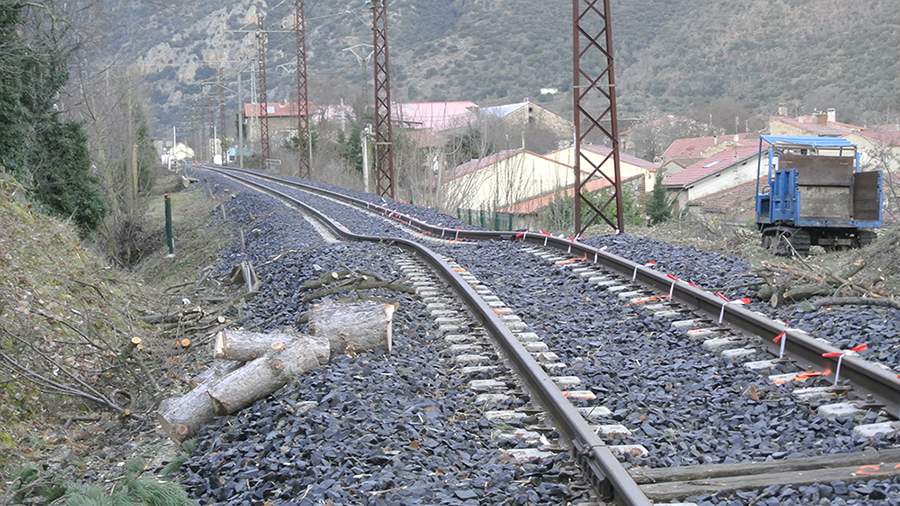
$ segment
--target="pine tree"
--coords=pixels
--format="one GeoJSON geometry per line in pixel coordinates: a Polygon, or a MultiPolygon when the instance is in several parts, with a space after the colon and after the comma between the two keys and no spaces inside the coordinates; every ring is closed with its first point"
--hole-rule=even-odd
{"type": "Polygon", "coordinates": [[[656,175],[654,186],[646,205],[646,213],[649,219],[649,224],[654,225],[666,221],[672,217],[673,201],[668,197],[666,189],[663,185],[664,172],[660,169],[656,175]]]}

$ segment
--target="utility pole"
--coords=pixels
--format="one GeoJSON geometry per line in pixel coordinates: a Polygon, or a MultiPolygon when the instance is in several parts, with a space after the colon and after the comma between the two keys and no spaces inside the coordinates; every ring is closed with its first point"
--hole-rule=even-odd
{"type": "Polygon", "coordinates": [[[618,231],[624,231],[624,220],[615,88],[610,10],[610,0],[573,0],[574,110],[575,142],[574,165],[575,187],[575,237],[579,236],[599,218],[618,231]],[[614,190],[609,199],[598,207],[584,197],[583,192],[586,184],[596,177],[605,179],[614,190]],[[583,147],[591,133],[598,133],[603,140],[611,142],[611,152],[598,163],[593,163],[586,153],[583,147]],[[596,91],[601,101],[600,110],[593,110],[588,100],[588,92],[596,91]],[[585,224],[581,222],[581,204],[585,204],[595,213],[585,224]],[[582,180],[582,162],[586,162],[588,173],[582,180]],[[609,207],[614,204],[616,217],[609,216],[609,207]],[[613,163],[612,172],[605,165],[610,159],[613,163]],[[589,74],[589,69],[598,68],[599,64],[599,71],[589,74]],[[580,84],[582,76],[587,84],[580,84]]]}
{"type": "Polygon", "coordinates": [[[267,162],[270,157],[270,146],[267,102],[266,79],[266,39],[267,35],[264,29],[263,20],[263,16],[260,14],[257,20],[258,28],[256,36],[258,55],[257,59],[259,84],[258,89],[259,96],[258,111],[260,127],[259,129],[260,137],[261,155],[260,168],[264,170],[267,162]]]}
{"type": "Polygon", "coordinates": [[[306,55],[305,32],[304,0],[296,0],[296,7],[295,26],[297,34],[297,86],[298,102],[297,106],[298,122],[298,174],[300,178],[310,179],[312,175],[311,163],[312,153],[312,142],[309,119],[312,112],[308,99],[307,66],[306,55]]]}
{"type": "Polygon", "coordinates": [[[387,35],[387,0],[372,0],[373,18],[374,50],[375,123],[374,127],[375,141],[375,178],[376,194],[383,196],[395,197],[395,179],[392,148],[391,108],[389,62],[387,35]]]}

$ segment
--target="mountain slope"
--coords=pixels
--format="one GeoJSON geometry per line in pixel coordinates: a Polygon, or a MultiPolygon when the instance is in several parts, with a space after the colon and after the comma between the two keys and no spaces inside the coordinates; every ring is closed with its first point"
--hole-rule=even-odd
{"type": "MultiPolygon", "coordinates": [[[[612,0],[612,16],[620,115],[631,116],[654,111],[702,116],[722,98],[739,104],[743,114],[772,114],[780,102],[795,104],[798,113],[835,106],[842,121],[886,123],[888,111],[900,111],[900,4],[893,0],[768,0],[760,2],[729,0],[612,0]]],[[[516,102],[529,97],[560,113],[571,114],[571,95],[540,96],[540,88],[552,87],[569,92],[572,80],[572,3],[529,0],[391,0],[389,32],[393,100],[400,101],[471,100],[482,105],[516,102]]],[[[214,75],[213,68],[223,66],[226,78],[233,80],[239,67],[252,68],[256,52],[252,33],[259,14],[265,15],[265,27],[279,31],[268,34],[267,64],[269,101],[294,98],[296,40],[288,31],[293,25],[293,2],[227,2],[177,2],[164,11],[133,8],[129,15],[142,17],[127,42],[111,37],[111,42],[127,47],[154,88],[153,100],[159,109],[157,131],[165,131],[204,90],[197,82],[214,75]]],[[[371,93],[371,11],[360,2],[333,2],[306,1],[310,98],[316,103],[334,103],[371,93]]],[[[243,74],[245,100],[249,100],[250,72],[243,74]]]]}

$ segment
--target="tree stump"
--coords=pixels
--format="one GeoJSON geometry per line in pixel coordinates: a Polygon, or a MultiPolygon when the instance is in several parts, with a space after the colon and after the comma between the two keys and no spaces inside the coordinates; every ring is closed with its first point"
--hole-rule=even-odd
{"type": "Polygon", "coordinates": [[[392,316],[397,307],[393,304],[387,304],[370,301],[354,303],[329,302],[313,304],[309,312],[309,326],[311,334],[328,339],[331,344],[331,354],[338,354],[375,350],[383,350],[390,351],[392,347],[392,316]]]}

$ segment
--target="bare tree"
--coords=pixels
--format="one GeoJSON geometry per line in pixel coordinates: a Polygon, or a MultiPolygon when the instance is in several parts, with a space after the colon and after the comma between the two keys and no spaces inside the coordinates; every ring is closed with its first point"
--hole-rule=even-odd
{"type": "Polygon", "coordinates": [[[866,171],[881,171],[883,180],[884,209],[884,215],[892,222],[900,221],[900,150],[880,143],[866,151],[862,169],[866,171]]]}

